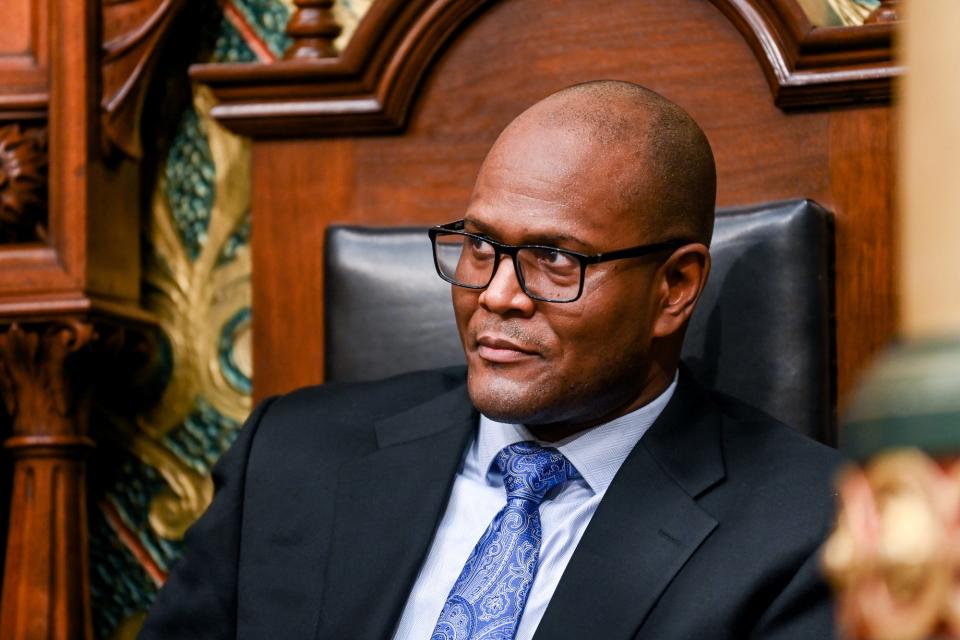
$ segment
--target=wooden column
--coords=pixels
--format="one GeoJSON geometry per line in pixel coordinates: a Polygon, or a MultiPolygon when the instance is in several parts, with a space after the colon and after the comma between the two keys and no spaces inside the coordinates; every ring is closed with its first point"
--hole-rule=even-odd
{"type": "Polygon", "coordinates": [[[85,456],[94,443],[87,437],[89,378],[72,375],[98,341],[93,324],[75,317],[37,325],[10,324],[0,334],[0,361],[2,365],[3,401],[12,420],[12,435],[3,443],[13,459],[13,485],[11,509],[16,518],[10,529],[7,548],[4,586],[0,608],[0,640],[29,639],[71,640],[92,637],[89,602],[85,478],[85,456]]]}

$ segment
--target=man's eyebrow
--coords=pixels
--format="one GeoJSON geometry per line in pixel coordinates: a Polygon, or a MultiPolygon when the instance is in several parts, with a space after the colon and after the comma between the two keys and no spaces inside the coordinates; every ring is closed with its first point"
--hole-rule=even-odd
{"type": "MultiPolygon", "coordinates": [[[[560,248],[564,245],[575,244],[582,248],[590,248],[588,244],[574,236],[560,232],[556,233],[542,233],[528,235],[522,244],[536,244],[550,246],[554,246],[560,248]]],[[[499,235],[495,229],[489,225],[483,222],[468,216],[464,220],[464,228],[471,227],[480,235],[487,236],[495,240],[500,240],[499,235]]]]}

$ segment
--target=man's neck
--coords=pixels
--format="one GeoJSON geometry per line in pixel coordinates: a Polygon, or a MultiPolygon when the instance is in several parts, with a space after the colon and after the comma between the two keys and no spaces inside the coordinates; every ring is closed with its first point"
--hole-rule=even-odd
{"type": "Polygon", "coordinates": [[[664,393],[677,377],[677,369],[669,373],[661,371],[645,384],[641,393],[626,402],[622,403],[603,413],[598,416],[584,420],[548,424],[524,425],[539,441],[549,443],[558,442],[578,433],[609,422],[634,411],[646,405],[664,393]]]}

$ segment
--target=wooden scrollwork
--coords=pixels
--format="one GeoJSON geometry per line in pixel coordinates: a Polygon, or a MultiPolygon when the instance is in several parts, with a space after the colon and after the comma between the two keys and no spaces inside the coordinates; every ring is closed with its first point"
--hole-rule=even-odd
{"type": "Polygon", "coordinates": [[[103,0],[103,37],[101,71],[103,80],[101,106],[101,117],[104,142],[107,153],[118,150],[130,158],[139,158],[142,154],[140,135],[140,118],[151,72],[155,65],[156,55],[176,16],[186,5],[185,0],[103,0]]]}
{"type": "Polygon", "coordinates": [[[40,128],[23,129],[18,123],[0,127],[0,242],[25,242],[42,239],[45,235],[47,176],[46,131],[40,128]]]}

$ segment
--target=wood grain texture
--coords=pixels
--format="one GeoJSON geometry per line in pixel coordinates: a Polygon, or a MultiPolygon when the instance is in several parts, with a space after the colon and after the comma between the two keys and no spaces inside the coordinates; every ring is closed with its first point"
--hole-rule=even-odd
{"type": "MultiPolygon", "coordinates": [[[[702,124],[714,148],[719,171],[719,206],[801,197],[814,198],[837,212],[838,279],[839,391],[842,397],[869,355],[891,335],[894,302],[893,265],[888,259],[892,230],[889,107],[783,112],[772,101],[763,68],[735,24],[712,4],[696,0],[670,2],[601,0],[587,12],[577,0],[513,0],[494,3],[461,29],[429,71],[413,101],[408,123],[402,134],[373,136],[361,125],[352,137],[342,128],[337,137],[315,137],[308,132],[297,140],[255,140],[253,179],[254,390],[257,397],[320,381],[322,366],[322,238],[328,224],[433,224],[458,218],[466,204],[479,163],[500,130],[523,109],[553,91],[573,83],[598,78],[622,78],[648,86],[682,105],[702,124]]],[[[275,132],[271,124],[262,132],[266,137],[275,132]]]]}
{"type": "Polygon", "coordinates": [[[824,204],[837,212],[836,255],[836,294],[839,409],[842,413],[850,391],[855,387],[860,373],[874,355],[887,345],[896,332],[898,295],[894,206],[895,196],[894,147],[891,109],[875,107],[861,110],[838,110],[831,113],[830,132],[830,192],[824,196],[824,204]]]}
{"type": "Polygon", "coordinates": [[[347,139],[304,144],[292,141],[276,141],[254,146],[252,173],[254,178],[251,199],[252,210],[271,211],[262,218],[254,215],[252,222],[253,301],[252,306],[254,376],[256,395],[260,397],[289,390],[298,385],[294,380],[319,381],[323,370],[323,286],[322,281],[325,216],[312,213],[347,211],[352,187],[352,144],[347,139]],[[259,281],[257,272],[271,270],[259,281]],[[317,175],[325,175],[325,180],[316,180],[317,175]]]}

